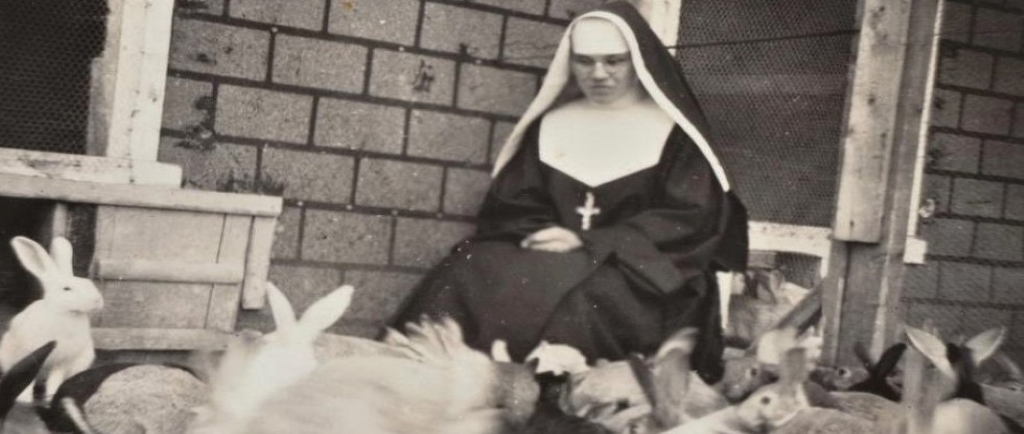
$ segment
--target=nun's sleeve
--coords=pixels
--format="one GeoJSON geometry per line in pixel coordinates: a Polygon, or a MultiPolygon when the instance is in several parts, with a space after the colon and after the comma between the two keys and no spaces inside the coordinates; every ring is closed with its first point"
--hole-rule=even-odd
{"type": "Polygon", "coordinates": [[[538,230],[555,225],[557,220],[555,207],[546,187],[546,181],[542,172],[537,143],[537,134],[539,122],[535,122],[524,135],[521,148],[493,181],[485,198],[478,216],[477,239],[500,239],[516,242],[538,230]]]}
{"type": "Polygon", "coordinates": [[[697,147],[677,128],[670,137],[668,146],[675,146],[666,156],[662,164],[660,176],[662,187],[651,208],[616,224],[581,233],[582,238],[595,257],[601,259],[613,254],[626,270],[647,281],[663,292],[671,292],[681,287],[685,280],[707,271],[711,266],[711,261],[724,235],[729,206],[727,198],[709,164],[697,147]]]}

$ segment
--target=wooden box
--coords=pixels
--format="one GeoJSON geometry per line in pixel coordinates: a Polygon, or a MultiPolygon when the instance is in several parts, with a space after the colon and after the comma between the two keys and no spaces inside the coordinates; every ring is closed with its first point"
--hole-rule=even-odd
{"type": "Polygon", "coordinates": [[[116,184],[0,174],[0,196],[51,200],[57,203],[96,204],[95,246],[89,273],[105,297],[105,308],[92,319],[97,349],[118,350],[186,350],[219,346],[234,329],[239,310],[243,308],[260,309],[265,299],[264,286],[268,270],[276,220],[281,211],[282,198],[252,195],[189,190],[156,185],[116,184]]]}

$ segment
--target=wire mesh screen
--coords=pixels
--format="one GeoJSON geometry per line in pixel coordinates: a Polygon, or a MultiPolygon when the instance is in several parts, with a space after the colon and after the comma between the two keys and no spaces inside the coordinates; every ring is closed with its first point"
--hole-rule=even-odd
{"type": "Polygon", "coordinates": [[[678,57],[688,80],[709,119],[720,156],[724,161],[739,194],[747,205],[752,219],[801,225],[830,226],[832,221],[847,75],[856,33],[856,0],[792,0],[684,0],[682,5],[678,57]]]}
{"type": "Polygon", "coordinates": [[[89,107],[90,60],[99,55],[104,46],[107,6],[106,0],[0,0],[0,147],[80,154],[85,152],[86,133],[89,107]]]}

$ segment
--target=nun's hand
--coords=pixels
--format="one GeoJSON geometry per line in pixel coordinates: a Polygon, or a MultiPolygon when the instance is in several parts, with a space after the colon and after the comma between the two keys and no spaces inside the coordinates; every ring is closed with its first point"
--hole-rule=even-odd
{"type": "Polygon", "coordinates": [[[568,229],[558,226],[554,226],[534,232],[523,239],[520,244],[521,248],[543,251],[562,253],[571,251],[581,247],[583,243],[576,233],[568,229]]]}

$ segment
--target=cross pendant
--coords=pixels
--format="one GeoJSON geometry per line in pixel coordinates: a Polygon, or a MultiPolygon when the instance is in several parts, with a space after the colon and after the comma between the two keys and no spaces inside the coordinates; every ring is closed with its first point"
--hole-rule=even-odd
{"type": "Polygon", "coordinates": [[[576,212],[581,215],[582,219],[581,224],[581,230],[586,231],[590,229],[592,216],[600,214],[601,209],[595,206],[595,198],[592,192],[587,192],[583,207],[576,207],[576,212]]]}

